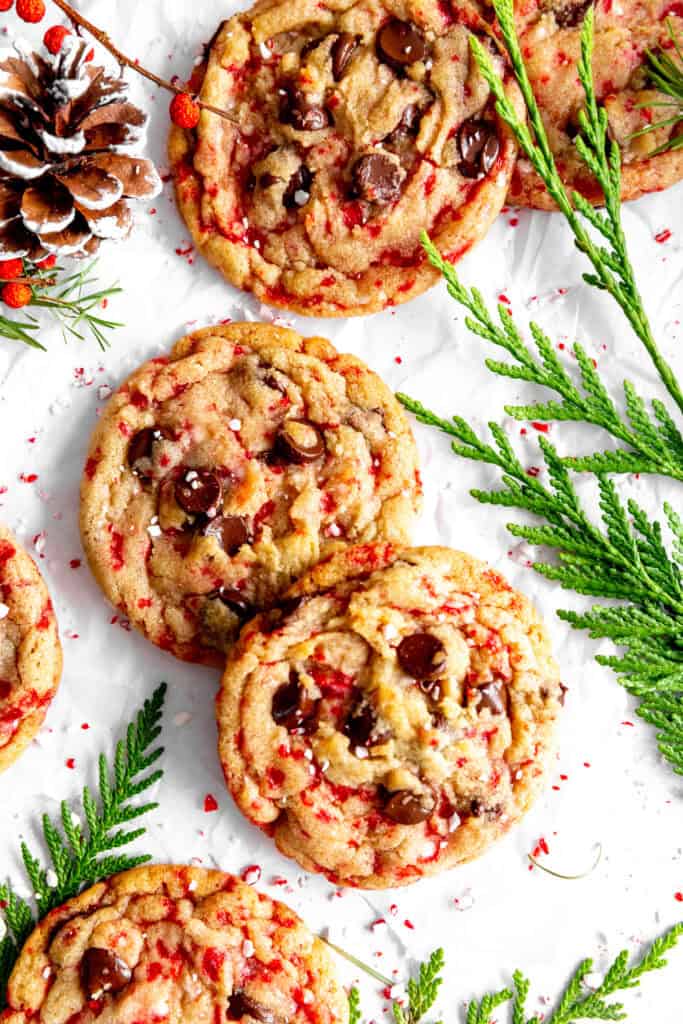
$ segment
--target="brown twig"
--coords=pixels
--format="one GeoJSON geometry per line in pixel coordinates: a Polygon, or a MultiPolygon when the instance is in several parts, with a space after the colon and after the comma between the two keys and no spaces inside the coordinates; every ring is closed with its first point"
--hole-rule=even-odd
{"type": "MultiPolygon", "coordinates": [[[[98,43],[111,53],[120,65],[127,67],[154,83],[158,87],[164,89],[175,94],[183,94],[188,93],[186,89],[162,78],[126,56],[122,51],[117,48],[106,33],[90,22],[78,12],[65,0],[53,0],[74,25],[84,29],[96,39],[98,43]]],[[[202,109],[211,112],[235,125],[239,124],[237,118],[225,111],[195,97],[198,106],[202,109]]]]}
{"type": "Polygon", "coordinates": [[[0,277],[0,284],[9,283],[25,284],[37,288],[51,287],[57,284],[57,278],[29,277],[23,277],[7,279],[0,277]]]}

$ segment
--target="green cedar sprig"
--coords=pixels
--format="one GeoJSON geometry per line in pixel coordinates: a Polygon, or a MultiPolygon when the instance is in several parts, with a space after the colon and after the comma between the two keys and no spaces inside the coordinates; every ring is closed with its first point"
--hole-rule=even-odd
{"type": "Polygon", "coordinates": [[[594,9],[589,6],[583,25],[578,73],[585,93],[586,107],[579,114],[579,134],[575,141],[577,152],[595,178],[604,196],[605,210],[597,210],[581,195],[574,191],[569,194],[559,174],[536,100],[528,77],[516,32],[512,0],[494,0],[493,4],[507,53],[526,105],[530,126],[518,113],[493,65],[490,55],[475,36],[471,36],[471,47],[482,74],[496,99],[496,110],[515,136],[521,148],[543,181],[549,194],[565,217],[574,235],[576,247],[587,256],[594,271],[583,275],[586,282],[609,293],[619,304],[657,369],[663,382],[679,409],[683,412],[683,393],[672,368],[660,352],[654,337],[629,257],[621,220],[621,163],[619,146],[608,138],[606,111],[597,103],[592,75],[594,24],[594,9]]]}
{"type": "Polygon", "coordinates": [[[531,322],[529,328],[535,344],[537,354],[527,345],[508,308],[498,303],[498,321],[491,315],[478,288],[465,288],[452,265],[443,259],[427,235],[423,233],[422,242],[430,262],[443,274],[450,295],[470,312],[464,323],[472,333],[503,349],[513,357],[514,363],[487,358],[484,363],[490,371],[498,375],[535,384],[555,391],[561,399],[527,405],[505,405],[505,412],[517,420],[547,422],[568,421],[581,422],[600,427],[628,447],[582,456],[565,458],[565,464],[576,470],[606,473],[657,473],[683,482],[683,437],[662,401],[652,400],[652,415],[630,380],[624,381],[626,416],[621,414],[608,392],[592,360],[578,342],[572,349],[579,369],[581,389],[578,388],[557,354],[550,339],[537,323],[531,322]]]}
{"type": "MultiPolygon", "coordinates": [[[[620,952],[607,971],[597,988],[587,988],[586,979],[595,970],[592,959],[585,959],[579,965],[555,1003],[555,1009],[543,1018],[544,1024],[568,1024],[588,1020],[622,1021],[628,1017],[621,1002],[606,1002],[615,993],[639,987],[642,976],[653,971],[662,969],[668,964],[664,955],[673,949],[683,934],[682,922],[651,943],[639,957],[632,961],[627,951],[620,952]]],[[[496,1008],[512,1002],[510,1024],[542,1024],[539,1015],[528,1016],[528,1002],[531,985],[529,980],[519,970],[513,973],[514,990],[507,988],[472,999],[467,1005],[466,1024],[490,1024],[491,1015],[496,1008]]],[[[407,1010],[394,1001],[393,1007],[394,1019],[399,1022],[408,1021],[412,1024],[419,1024],[432,1007],[442,981],[442,973],[445,962],[443,950],[436,950],[428,960],[420,965],[417,975],[408,982],[409,1004],[407,1010]]],[[[361,1018],[359,991],[355,988],[349,994],[350,1024],[360,1024],[361,1018]]]]}
{"type": "Polygon", "coordinates": [[[158,807],[156,802],[137,804],[130,803],[161,779],[162,769],[150,770],[163,754],[163,747],[152,747],[160,735],[166,684],[161,684],[128,726],[125,739],[117,743],[111,768],[104,754],[99,757],[99,804],[87,786],[83,789],[81,813],[75,816],[67,800],[61,803],[59,824],[44,815],[42,820],[43,834],[52,866],[48,869],[24,842],[21,847],[23,863],[31,885],[38,913],[36,918],[28,902],[17,895],[9,883],[0,884],[0,902],[7,931],[0,943],[0,1011],[4,1008],[7,981],[21,948],[39,920],[51,910],[79,893],[82,889],[116,873],[146,863],[151,857],[121,852],[123,847],[140,838],[146,831],[144,827],[128,829],[127,825],[158,807]]]}

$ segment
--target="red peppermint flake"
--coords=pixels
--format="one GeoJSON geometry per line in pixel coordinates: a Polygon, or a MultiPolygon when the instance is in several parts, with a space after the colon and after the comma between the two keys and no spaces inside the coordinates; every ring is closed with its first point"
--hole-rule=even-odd
{"type": "Polygon", "coordinates": [[[86,731],[90,729],[90,726],[88,722],[83,722],[81,725],[81,730],[86,731]]]}
{"type": "Polygon", "coordinates": [[[38,475],[34,473],[21,473],[19,476],[19,481],[30,484],[38,480],[38,475]]]}
{"type": "Polygon", "coordinates": [[[664,244],[671,238],[672,232],[667,228],[662,230],[655,235],[655,241],[659,244],[664,244]]]}
{"type": "Polygon", "coordinates": [[[72,770],[75,769],[75,764],[76,766],[75,760],[72,756],[66,760],[65,764],[67,768],[72,770]]]}
{"type": "Polygon", "coordinates": [[[532,427],[539,432],[544,433],[548,433],[550,428],[550,424],[546,422],[532,421],[531,424],[532,427]]]}
{"type": "Polygon", "coordinates": [[[204,803],[204,811],[208,813],[217,811],[219,806],[214,796],[210,793],[205,796],[204,803]]]}
{"type": "Polygon", "coordinates": [[[72,570],[77,570],[82,564],[80,559],[76,558],[70,560],[69,565],[72,570]]]}
{"type": "Polygon", "coordinates": [[[252,885],[258,882],[261,877],[261,867],[258,865],[250,865],[242,871],[241,876],[242,880],[246,883],[252,885]]]}
{"type": "Polygon", "coordinates": [[[625,720],[620,723],[622,726],[634,727],[634,723],[630,721],[626,720],[625,720]]]}
{"type": "Polygon", "coordinates": [[[679,891],[674,894],[674,899],[679,902],[683,902],[683,892],[679,891]]]}
{"type": "Polygon", "coordinates": [[[411,930],[414,930],[415,926],[414,925],[410,919],[405,919],[403,923],[405,927],[411,930]]]}

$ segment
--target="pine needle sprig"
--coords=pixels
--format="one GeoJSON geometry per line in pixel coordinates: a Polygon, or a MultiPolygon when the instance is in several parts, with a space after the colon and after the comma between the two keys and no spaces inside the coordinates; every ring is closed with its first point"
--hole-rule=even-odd
{"type": "Polygon", "coordinates": [[[140,838],[146,831],[143,827],[128,829],[127,825],[158,807],[156,802],[138,803],[132,802],[162,778],[163,770],[151,770],[163,753],[163,748],[153,746],[160,735],[166,685],[161,683],[128,726],[125,739],[117,743],[111,769],[104,754],[98,760],[99,803],[87,786],[83,789],[81,813],[76,815],[67,801],[62,801],[58,823],[45,814],[42,819],[43,838],[50,857],[51,867],[46,867],[25,842],[21,844],[22,858],[38,913],[35,917],[29,902],[17,895],[9,884],[0,884],[0,900],[7,932],[0,942],[0,1012],[4,1006],[4,996],[9,975],[24,943],[38,921],[51,910],[79,893],[82,889],[116,873],[149,862],[150,856],[122,853],[122,848],[140,838]]]}
{"type": "MultiPolygon", "coordinates": [[[[661,108],[672,112],[669,117],[650,123],[632,134],[629,138],[634,139],[664,128],[672,128],[683,123],[683,50],[674,29],[672,19],[667,16],[666,25],[668,34],[678,61],[662,49],[647,52],[647,75],[653,87],[672,98],[667,101],[645,102],[638,104],[639,108],[661,108]]],[[[668,151],[673,151],[683,147],[683,132],[676,134],[672,133],[667,141],[652,151],[648,156],[655,156],[668,151]]]]}
{"type": "Polygon", "coordinates": [[[520,421],[549,422],[570,421],[587,423],[601,428],[629,447],[565,459],[565,464],[577,470],[605,473],[655,473],[683,482],[683,437],[661,401],[652,400],[652,415],[630,381],[624,381],[626,417],[619,412],[591,359],[579,343],[572,348],[578,364],[582,391],[577,387],[556,353],[550,339],[536,323],[531,322],[529,327],[538,355],[527,345],[508,308],[502,304],[498,304],[498,323],[493,319],[478,289],[463,286],[454,267],[443,258],[427,235],[423,233],[422,242],[430,262],[444,276],[449,294],[471,314],[465,320],[466,327],[476,335],[503,349],[513,357],[514,363],[485,358],[486,367],[497,375],[527,382],[554,390],[562,400],[526,405],[505,405],[505,413],[520,421]]]}
{"type": "Polygon", "coordinates": [[[101,312],[112,297],[121,293],[122,289],[116,285],[105,288],[96,288],[94,272],[96,261],[92,262],[64,278],[62,267],[54,267],[47,270],[25,262],[26,281],[30,283],[31,297],[27,306],[23,307],[23,319],[15,319],[0,314],[0,337],[19,342],[42,351],[46,350],[38,336],[43,328],[41,321],[29,312],[32,308],[49,310],[59,324],[64,342],[73,339],[84,342],[89,334],[103,351],[109,347],[108,333],[124,324],[103,316],[101,312]]]}
{"type": "Polygon", "coordinates": [[[583,24],[578,72],[585,94],[585,109],[579,112],[579,131],[575,143],[578,154],[595,178],[604,196],[605,211],[597,210],[580,193],[567,191],[557,168],[544,125],[527,73],[516,32],[512,0],[494,0],[493,4],[507,53],[526,105],[530,126],[517,112],[486,50],[473,35],[470,41],[475,59],[495,98],[497,112],[513,133],[523,151],[543,181],[549,194],[565,217],[573,233],[576,247],[586,255],[593,267],[593,272],[583,274],[585,282],[609,293],[618,303],[649,355],[666,387],[679,409],[683,412],[683,393],[672,368],[660,351],[653,334],[628,253],[621,220],[621,163],[619,146],[608,138],[607,113],[597,102],[592,76],[592,61],[594,30],[594,12],[592,6],[588,8],[583,24]]]}
{"type": "MultiPolygon", "coordinates": [[[[605,973],[602,982],[595,988],[588,988],[587,979],[594,971],[594,962],[587,958],[580,963],[557,1000],[553,1012],[543,1017],[544,1024],[572,1024],[587,1020],[613,1021],[626,1019],[627,1015],[621,1002],[606,1002],[613,994],[638,987],[644,975],[667,966],[666,954],[674,948],[683,933],[683,923],[679,923],[652,942],[639,957],[632,962],[627,951],[620,952],[605,973]]],[[[510,1024],[542,1024],[539,1015],[528,1016],[528,1002],[531,985],[529,979],[516,970],[513,974],[514,991],[507,987],[471,1000],[466,1007],[466,1024],[490,1024],[493,1011],[511,1002],[510,1024]]],[[[442,980],[440,975],[445,963],[442,950],[437,950],[427,962],[420,965],[417,976],[410,981],[419,989],[424,985],[423,978],[430,975],[428,986],[438,988],[442,980]],[[431,975],[436,956],[440,965],[436,976],[431,975]]],[[[349,994],[350,1024],[359,1024],[362,1018],[358,990],[354,988],[349,994]]],[[[407,1014],[394,1000],[393,1008],[395,1021],[408,1019],[410,1007],[407,1014]]],[[[425,999],[423,1011],[411,1021],[415,1024],[419,1024],[434,1003],[425,999]]]]}

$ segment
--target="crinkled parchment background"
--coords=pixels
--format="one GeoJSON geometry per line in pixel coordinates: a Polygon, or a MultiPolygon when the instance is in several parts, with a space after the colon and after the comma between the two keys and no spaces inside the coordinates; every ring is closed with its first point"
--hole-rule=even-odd
{"type": "MultiPolygon", "coordinates": [[[[508,981],[517,965],[535,978],[531,1010],[541,1013],[577,960],[592,952],[600,965],[625,944],[636,947],[683,916],[674,894],[683,890],[681,804],[683,785],[659,758],[652,731],[635,717],[633,705],[611,675],[592,660],[599,647],[555,619],[555,608],[584,605],[534,574],[505,531],[506,511],[477,505],[468,490],[495,481],[491,469],[456,459],[441,435],[418,428],[427,503],[415,539],[460,547],[488,560],[534,599],[546,614],[569,693],[562,726],[561,751],[547,792],[520,827],[487,856],[469,866],[393,894],[338,893],[321,879],[303,876],[237,815],[223,785],[215,750],[213,703],[218,674],[177,663],[116,622],[85,566],[70,569],[70,560],[82,558],[77,526],[78,483],[88,439],[104,394],[144,359],[164,351],[190,328],[225,318],[257,318],[273,316],[228,286],[199,259],[176,254],[190,244],[167,186],[152,208],[141,208],[135,233],[128,242],[105,249],[98,271],[103,284],[119,279],[125,293],[110,304],[111,315],[126,322],[103,355],[93,343],[64,345],[58,331],[45,331],[46,355],[0,340],[0,488],[0,515],[26,542],[49,581],[61,627],[66,666],[60,691],[38,740],[0,780],[0,875],[21,878],[16,855],[20,836],[33,836],[40,812],[56,812],[59,798],[76,796],[84,781],[94,782],[96,758],[162,678],[170,683],[165,728],[165,778],[155,794],[161,808],[150,816],[143,846],[159,860],[215,865],[235,872],[258,863],[264,890],[291,902],[314,928],[330,927],[332,938],[386,971],[404,975],[410,962],[442,943],[448,951],[447,986],[441,1005],[448,1021],[456,1021],[463,999],[508,981]],[[604,844],[603,862],[588,878],[570,883],[530,869],[526,856],[543,836],[549,847],[546,864],[569,874],[591,864],[596,842],[604,844]],[[211,792],[220,810],[205,814],[204,798],[211,792]],[[20,474],[38,474],[34,484],[21,483],[20,474]]],[[[533,314],[560,342],[580,338],[616,391],[623,376],[635,380],[645,395],[657,392],[653,372],[618,309],[580,282],[584,265],[561,218],[511,210],[459,267],[464,281],[477,284],[491,301],[504,292],[520,322],[533,314]]],[[[445,414],[459,412],[480,426],[505,417],[503,405],[526,396],[515,382],[494,379],[483,364],[487,346],[466,331],[461,312],[440,286],[408,306],[368,318],[339,321],[295,320],[298,330],[326,335],[340,348],[361,356],[389,383],[445,414]]],[[[187,74],[203,42],[235,7],[213,0],[87,1],[80,9],[108,30],[128,53],[167,76],[187,74]]],[[[682,375],[683,186],[628,206],[624,215],[630,246],[657,336],[668,357],[682,375]],[[659,244],[654,237],[668,227],[672,238],[659,244]]],[[[669,971],[650,978],[627,1001],[637,1024],[680,1024],[683,951],[675,952],[669,971]]],[[[136,78],[132,89],[152,114],[150,152],[164,167],[167,98],[136,78]]],[[[665,497],[680,506],[680,488],[652,479],[627,480],[623,487],[654,510],[665,497]]],[[[549,434],[564,452],[587,450],[600,436],[554,426],[549,434]]],[[[539,463],[536,436],[507,421],[529,466],[539,463]]],[[[380,1021],[387,1004],[372,1000],[379,986],[364,980],[365,1003],[380,1021]]],[[[2,15],[2,31],[17,31],[16,17],[2,15]]]]}

